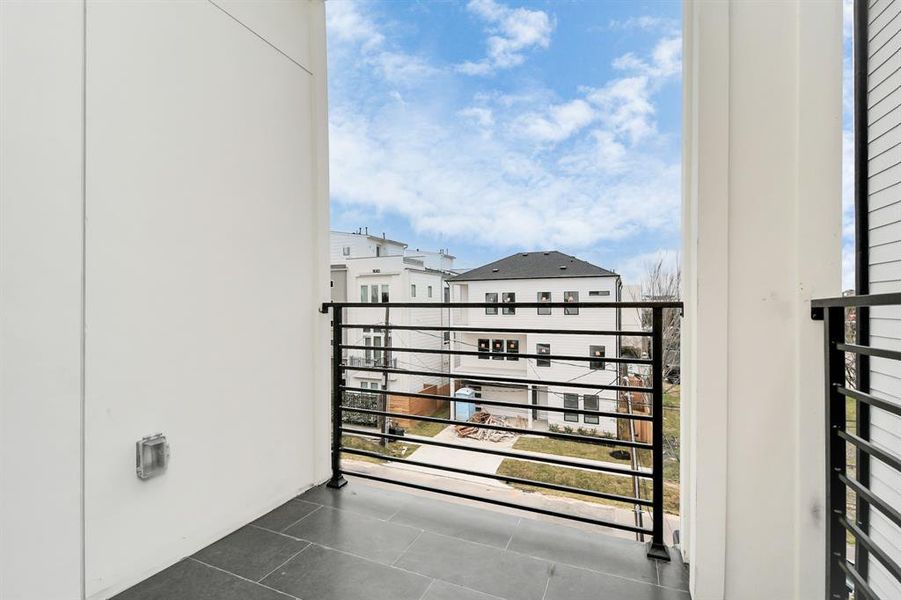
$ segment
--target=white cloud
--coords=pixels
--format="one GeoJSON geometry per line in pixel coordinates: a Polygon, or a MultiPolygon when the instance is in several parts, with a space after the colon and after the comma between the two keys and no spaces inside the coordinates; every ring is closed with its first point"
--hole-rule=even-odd
{"type": "Polygon", "coordinates": [[[505,69],[517,66],[523,63],[525,59],[524,52],[536,48],[545,48],[549,46],[554,25],[548,14],[542,11],[508,7],[493,0],[470,0],[466,8],[485,22],[489,36],[486,41],[487,47],[487,57],[477,62],[467,61],[457,66],[457,70],[468,75],[488,75],[500,69],[505,69]]]}
{"type": "MultiPolygon", "coordinates": [[[[479,82],[445,70],[439,87],[431,84],[435,65],[417,55],[404,54],[406,64],[422,64],[422,70],[407,69],[403,98],[394,81],[385,79],[387,57],[401,51],[390,45],[376,16],[355,5],[348,15],[344,2],[329,2],[326,10],[341,6],[342,15],[336,18],[340,33],[330,32],[330,177],[332,197],[338,211],[358,211],[399,216],[418,234],[453,239],[462,255],[468,243],[505,250],[558,247],[572,252],[605,243],[677,232],[680,215],[680,169],[677,152],[662,148],[654,117],[653,96],[679,71],[673,38],[665,37],[645,55],[632,55],[632,62],[622,61],[620,77],[580,91],[572,98],[563,98],[535,83],[511,89],[478,88],[456,97],[464,81],[470,87],[479,82]]],[[[492,24],[492,35],[515,41],[485,58],[490,69],[500,68],[499,57],[537,47],[549,42],[550,20],[545,14],[545,34],[525,33],[528,24],[543,21],[534,17],[520,18],[518,11],[492,1],[471,2],[470,9],[492,24]],[[519,31],[508,19],[526,24],[519,31]]]]}
{"type": "Polygon", "coordinates": [[[385,35],[380,32],[377,24],[360,7],[357,2],[341,1],[327,3],[327,30],[330,41],[330,50],[337,47],[350,50],[367,65],[376,69],[390,82],[399,83],[415,82],[425,77],[437,75],[440,71],[429,63],[425,58],[405,53],[391,48],[385,35]]]}
{"type": "Polygon", "coordinates": [[[524,114],[515,121],[513,125],[515,131],[522,136],[541,142],[559,142],[568,138],[595,120],[596,112],[588,103],[581,99],[577,99],[569,102],[552,106],[548,109],[545,115],[533,113],[524,114]]]}
{"type": "Polygon", "coordinates": [[[674,19],[646,15],[644,16],[632,17],[622,20],[611,20],[608,26],[610,30],[622,30],[627,31],[631,30],[652,31],[658,31],[670,34],[678,33],[679,27],[679,22],[674,19]]]}

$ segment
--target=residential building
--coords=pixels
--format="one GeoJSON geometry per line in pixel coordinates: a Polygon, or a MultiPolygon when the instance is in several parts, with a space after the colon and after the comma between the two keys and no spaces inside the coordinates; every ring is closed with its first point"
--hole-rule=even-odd
{"type": "MultiPolygon", "coordinates": [[[[347,322],[377,326],[344,330],[344,343],[353,346],[366,346],[366,349],[350,349],[345,352],[347,364],[352,367],[375,368],[385,366],[399,370],[415,370],[447,373],[450,359],[442,354],[417,354],[395,351],[404,348],[442,349],[447,341],[441,331],[389,330],[377,327],[386,323],[399,326],[439,326],[447,323],[447,311],[441,309],[395,310],[392,314],[379,306],[388,302],[422,302],[438,304],[445,300],[445,281],[453,265],[454,257],[445,251],[433,252],[420,251],[404,252],[408,245],[383,237],[371,236],[363,229],[353,233],[331,231],[331,246],[332,300],[371,303],[373,308],[353,308],[346,311],[347,322]]],[[[348,370],[348,386],[369,390],[389,391],[393,390],[417,392],[430,389],[432,393],[447,393],[447,379],[443,377],[359,370],[348,370]]],[[[431,415],[438,407],[437,402],[388,394],[388,407],[392,412],[431,415]]],[[[409,425],[410,421],[400,419],[399,424],[409,425]]]]}
{"type": "MultiPolygon", "coordinates": [[[[577,429],[581,428],[612,436],[616,434],[616,420],[572,413],[548,412],[540,407],[547,406],[592,410],[616,411],[616,391],[557,385],[524,384],[484,385],[463,375],[498,376],[564,382],[578,380],[578,384],[595,383],[601,386],[615,384],[621,375],[617,364],[603,359],[619,357],[617,337],[609,335],[583,336],[548,333],[501,334],[468,332],[454,333],[452,345],[455,350],[478,350],[479,356],[455,356],[450,369],[455,388],[468,387],[478,391],[480,397],[522,403],[523,409],[491,406],[490,413],[523,420],[528,426],[577,429]],[[521,359],[512,356],[502,357],[500,353],[548,354],[597,358],[593,361],[577,362],[561,360],[521,359]]],[[[621,296],[621,279],[616,273],[557,251],[539,251],[518,253],[468,271],[449,280],[452,302],[617,302],[621,296]]],[[[492,308],[451,310],[451,324],[477,328],[543,329],[562,330],[588,329],[607,331],[618,329],[620,320],[619,308],[492,308]]]]}

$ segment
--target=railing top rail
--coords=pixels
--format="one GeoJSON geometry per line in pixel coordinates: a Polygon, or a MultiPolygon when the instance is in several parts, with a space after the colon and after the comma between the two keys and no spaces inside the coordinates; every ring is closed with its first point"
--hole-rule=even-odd
{"type": "Polygon", "coordinates": [[[326,312],[330,308],[500,308],[604,308],[660,308],[683,309],[683,303],[676,301],[597,302],[539,302],[534,302],[426,302],[389,302],[385,303],[351,302],[327,302],[322,304],[322,312],[326,312]]]}
{"type": "Polygon", "coordinates": [[[892,305],[901,305],[901,293],[886,293],[882,294],[855,295],[815,299],[811,300],[811,308],[818,308],[857,307],[883,306],[892,305]]]}

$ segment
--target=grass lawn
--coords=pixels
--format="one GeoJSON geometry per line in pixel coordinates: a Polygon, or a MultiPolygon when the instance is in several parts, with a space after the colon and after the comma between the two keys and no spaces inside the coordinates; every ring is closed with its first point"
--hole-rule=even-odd
{"type": "MultiPolygon", "coordinates": [[[[620,459],[609,455],[616,448],[609,446],[537,437],[524,436],[517,439],[513,447],[520,450],[546,453],[578,458],[630,465],[630,458],[620,459]]],[[[666,482],[679,483],[679,473],[680,405],[680,386],[673,386],[664,396],[664,434],[666,441],[664,452],[664,478],[666,482]]],[[[652,461],[651,452],[647,450],[638,450],[639,465],[650,468],[652,461]]],[[[619,450],[628,450],[620,446],[619,450]]]]}
{"type": "Polygon", "coordinates": [[[386,446],[382,446],[376,441],[372,439],[351,435],[344,435],[342,438],[342,445],[346,447],[358,449],[377,453],[385,455],[386,459],[379,459],[372,457],[353,454],[342,453],[342,459],[353,460],[376,463],[383,463],[387,462],[392,458],[404,458],[408,457],[420,447],[419,445],[401,441],[391,442],[386,446]]]}
{"type": "MultiPolygon", "coordinates": [[[[497,474],[513,476],[538,481],[628,496],[633,496],[632,478],[552,465],[547,465],[512,459],[505,459],[497,470],[497,474]]],[[[585,501],[631,509],[634,505],[625,503],[525,485],[511,484],[515,487],[544,494],[574,498],[585,501]]],[[[666,484],[664,491],[664,509],[668,514],[679,514],[679,487],[674,484],[666,484]]],[[[650,498],[651,486],[649,481],[642,484],[641,497],[650,498]]]]}
{"type": "MultiPolygon", "coordinates": [[[[447,424],[419,421],[414,423],[411,427],[406,430],[406,433],[426,437],[433,437],[450,425],[447,424]]],[[[450,415],[450,407],[449,402],[442,402],[438,409],[430,416],[440,418],[449,419],[450,415]]]]}

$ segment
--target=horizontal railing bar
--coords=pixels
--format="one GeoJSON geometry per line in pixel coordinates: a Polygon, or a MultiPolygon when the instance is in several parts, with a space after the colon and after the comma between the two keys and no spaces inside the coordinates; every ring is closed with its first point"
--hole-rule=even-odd
{"type": "Polygon", "coordinates": [[[875,357],[901,361],[901,352],[891,350],[876,348],[869,346],[865,346],[854,344],[840,343],[836,345],[836,349],[840,351],[853,353],[875,357]]]}
{"type": "Polygon", "coordinates": [[[342,344],[341,348],[351,350],[383,350],[387,352],[434,354],[461,356],[482,356],[488,358],[509,358],[524,359],[591,362],[603,362],[627,364],[652,364],[652,359],[609,357],[601,357],[541,354],[502,352],[485,352],[461,350],[396,347],[382,347],[348,344],[342,344]]]}
{"type": "Polygon", "coordinates": [[[839,568],[854,582],[854,587],[855,593],[861,592],[861,596],[866,600],[881,600],[853,566],[846,560],[841,560],[838,564],[839,568]]]}
{"type": "Polygon", "coordinates": [[[652,388],[631,386],[595,384],[572,382],[566,382],[536,379],[514,378],[489,375],[479,375],[459,373],[448,373],[433,371],[425,371],[387,368],[381,367],[352,367],[341,363],[340,368],[345,370],[416,375],[431,377],[460,379],[480,381],[527,384],[535,384],[544,386],[565,387],[585,389],[645,392],[653,392],[652,388]]]}
{"type": "Polygon", "coordinates": [[[901,305],[901,293],[887,293],[885,294],[879,294],[859,295],[825,298],[811,300],[811,306],[815,308],[884,306],[889,305],[901,305]]]}
{"type": "Polygon", "coordinates": [[[853,390],[839,385],[836,390],[843,395],[865,403],[877,408],[881,409],[901,417],[901,405],[876,397],[871,394],[862,392],[857,390],[853,390]]]}
{"type": "Polygon", "coordinates": [[[845,517],[839,517],[839,523],[854,535],[857,543],[865,547],[869,554],[875,557],[890,573],[900,584],[901,582],[901,567],[880,547],[865,533],[853,523],[849,522],[845,517]]]}
{"type": "Polygon", "coordinates": [[[345,329],[388,329],[397,330],[430,331],[466,332],[481,333],[538,334],[594,335],[599,336],[639,336],[650,337],[653,332],[645,331],[598,330],[572,329],[520,328],[480,327],[474,326],[433,326],[378,324],[342,324],[341,327],[345,329]]]}
{"type": "Polygon", "coordinates": [[[606,446],[617,445],[640,448],[650,448],[651,444],[643,444],[636,442],[616,440],[609,438],[557,432],[531,430],[531,429],[488,424],[468,421],[462,422],[444,418],[376,410],[343,405],[339,407],[342,411],[353,412],[403,419],[408,419],[450,425],[472,427],[483,429],[538,436],[575,442],[606,446]]]}
{"type": "Polygon", "coordinates": [[[469,446],[439,441],[432,438],[418,437],[414,438],[400,435],[377,432],[345,427],[341,427],[341,431],[348,434],[365,437],[374,437],[440,447],[463,451],[467,451],[529,461],[583,469],[631,476],[648,477],[652,475],[651,470],[634,472],[630,470],[617,468],[595,463],[581,463],[561,458],[555,458],[548,456],[535,457],[537,456],[480,446],[469,446]]]}
{"type": "Polygon", "coordinates": [[[839,479],[870,505],[874,507],[901,528],[901,512],[888,504],[881,498],[877,496],[868,488],[864,486],[859,482],[844,475],[839,475],[839,479]]]}
{"type": "Polygon", "coordinates": [[[428,468],[512,483],[537,487],[563,492],[583,495],[603,499],[622,502],[634,505],[651,506],[652,502],[648,500],[589,490],[511,476],[492,474],[461,468],[418,461],[411,459],[388,457],[376,452],[344,447],[340,447],[342,452],[386,460],[392,462],[428,468]]]}
{"type": "MultiPolygon", "coordinates": [[[[374,393],[372,389],[347,386],[339,386],[340,390],[370,394],[383,394],[406,397],[432,399],[449,402],[468,402],[481,405],[507,407],[512,408],[577,414],[613,418],[618,418],[641,421],[653,421],[653,415],[623,413],[615,412],[569,408],[541,405],[526,404],[477,398],[472,399],[422,393],[404,392],[389,390],[376,390],[374,393]]],[[[650,406],[650,402],[642,403],[633,399],[632,402],[633,406],[642,404],[650,406]]],[[[602,400],[615,401],[608,398],[602,398],[602,400]]]]}
{"type": "Polygon", "coordinates": [[[851,443],[871,456],[878,459],[895,470],[901,473],[901,459],[863,439],[854,434],[841,430],[837,432],[840,437],[851,443]]]}
{"type": "Polygon", "coordinates": [[[440,489],[429,486],[387,478],[365,473],[350,471],[342,469],[343,474],[381,482],[455,497],[539,514],[582,522],[589,524],[649,535],[652,534],[651,530],[624,524],[585,517],[578,515],[572,515],[549,510],[523,504],[518,504],[481,496],[474,495],[461,492],[440,489]]]}
{"type": "Polygon", "coordinates": [[[381,303],[359,302],[331,302],[323,303],[322,307],[347,308],[434,308],[444,309],[455,308],[573,308],[662,308],[682,309],[683,302],[673,301],[587,302],[536,302],[474,302],[470,303],[454,302],[431,303],[427,302],[393,302],[381,303]]]}

